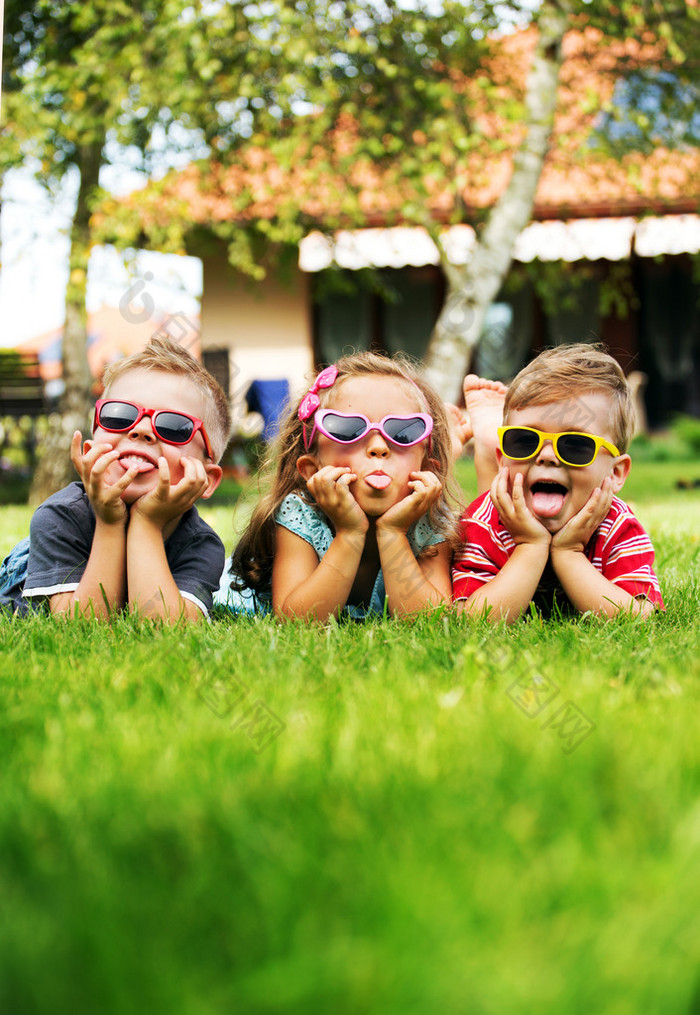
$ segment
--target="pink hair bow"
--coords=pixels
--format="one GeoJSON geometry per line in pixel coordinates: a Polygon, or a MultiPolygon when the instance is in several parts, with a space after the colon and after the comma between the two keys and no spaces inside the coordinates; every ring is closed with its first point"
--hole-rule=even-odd
{"type": "Polygon", "coordinates": [[[334,383],[338,374],[338,369],[334,364],[322,370],[317,376],[311,387],[300,403],[298,414],[299,419],[303,422],[309,419],[316,411],[320,405],[320,401],[318,395],[319,390],[331,387],[334,383]]]}

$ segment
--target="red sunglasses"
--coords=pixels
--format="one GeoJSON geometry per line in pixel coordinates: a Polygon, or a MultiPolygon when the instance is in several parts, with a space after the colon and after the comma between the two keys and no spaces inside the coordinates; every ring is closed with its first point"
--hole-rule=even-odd
{"type": "Polygon", "coordinates": [[[93,432],[98,426],[108,432],[122,433],[130,430],[137,425],[144,416],[150,417],[153,430],[160,440],[170,445],[181,446],[189,443],[198,431],[201,432],[207,455],[210,459],[214,458],[210,441],[203,423],[200,419],[179,411],[165,410],[147,408],[138,404],[122,400],[101,399],[96,402],[93,424],[93,432]]]}

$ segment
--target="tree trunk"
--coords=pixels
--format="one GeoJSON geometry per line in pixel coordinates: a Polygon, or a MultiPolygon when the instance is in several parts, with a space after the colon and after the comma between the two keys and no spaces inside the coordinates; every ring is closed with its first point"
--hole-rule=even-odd
{"type": "Polygon", "coordinates": [[[66,292],[66,305],[62,352],[64,390],[61,398],[59,411],[50,417],[47,436],[40,450],[39,464],[33,478],[29,499],[30,505],[35,506],[76,478],[69,452],[72,435],[77,428],[89,434],[91,424],[92,382],[87,359],[87,317],[86,306],[87,274],[90,251],[90,214],[91,200],[98,186],[104,138],[96,140],[82,151],[79,164],[81,177],[76,210],[71,230],[70,267],[69,280],[66,292]]]}
{"type": "Polygon", "coordinates": [[[486,311],[500,289],[511,263],[513,246],[519,234],[530,221],[537,187],[548,148],[556,106],[563,37],[568,27],[569,13],[563,2],[544,0],[538,22],[538,38],[526,87],[526,132],[522,143],[514,154],[512,175],[507,187],[491,211],[469,263],[465,267],[449,264],[443,256],[443,266],[447,280],[447,296],[427,349],[423,373],[425,377],[447,401],[456,401],[472,353],[480,338],[486,311]]]}

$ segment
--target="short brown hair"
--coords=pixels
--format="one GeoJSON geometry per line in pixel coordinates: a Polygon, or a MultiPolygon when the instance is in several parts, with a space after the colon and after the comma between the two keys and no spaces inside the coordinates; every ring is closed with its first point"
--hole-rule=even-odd
{"type": "Polygon", "coordinates": [[[149,369],[188,377],[205,397],[205,424],[217,463],[226,449],[231,431],[231,415],[227,398],[217,381],[188,351],[168,337],[153,337],[144,349],[112,364],[105,371],[103,379],[105,391],[120,377],[133,369],[149,369]]]}
{"type": "MultiPolygon", "coordinates": [[[[636,415],[632,394],[620,364],[600,345],[580,343],[560,346],[543,351],[518,374],[509,387],[504,404],[504,421],[507,421],[509,412],[532,406],[580,398],[585,410],[585,395],[599,392],[611,394],[613,407],[610,422],[611,438],[622,454],[626,452],[633,435],[636,415]]],[[[586,425],[582,415],[582,429],[586,425]]]]}

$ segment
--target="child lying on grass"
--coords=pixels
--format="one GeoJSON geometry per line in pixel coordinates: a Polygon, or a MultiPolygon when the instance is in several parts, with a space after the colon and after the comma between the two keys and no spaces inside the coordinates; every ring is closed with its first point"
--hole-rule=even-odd
{"type": "Polygon", "coordinates": [[[564,611],[593,612],[611,617],[624,610],[647,616],[663,603],[653,566],[654,552],[651,541],[627,505],[617,497],[630,470],[631,458],[626,452],[635,423],[632,397],[621,368],[613,358],[594,346],[579,344],[546,350],[519,373],[506,393],[496,455],[497,471],[489,492],[482,494],[466,511],[461,522],[462,545],[453,562],[453,597],[459,608],[473,615],[487,614],[491,621],[515,621],[533,602],[548,615],[555,605],[564,611]]]}
{"type": "Polygon", "coordinates": [[[18,546],[3,564],[5,582],[0,582],[0,606],[22,615],[32,608],[48,609],[51,613],[108,619],[113,611],[123,608],[173,623],[179,619],[196,620],[208,614],[226,557],[221,539],[196,513],[195,501],[211,497],[223,473],[217,462],[226,448],[231,424],[226,396],[211,375],[186,351],[168,339],[153,339],[146,349],[111,366],[105,374],[105,391],[95,408],[92,439],[82,444],[77,430],[71,444],[71,458],[81,479],[44,501],[32,518],[29,540],[18,546]]]}

